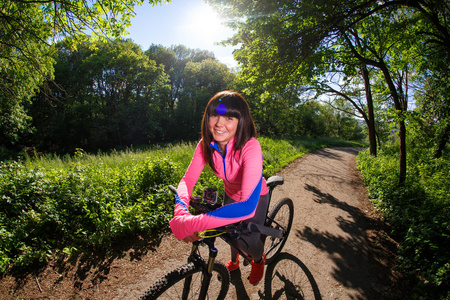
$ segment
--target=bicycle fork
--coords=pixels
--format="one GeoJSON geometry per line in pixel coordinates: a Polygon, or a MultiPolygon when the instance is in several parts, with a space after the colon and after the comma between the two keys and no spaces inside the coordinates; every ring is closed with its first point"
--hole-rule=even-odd
{"type": "MultiPolygon", "coordinates": [[[[202,269],[203,267],[202,273],[201,288],[198,299],[202,300],[206,299],[207,294],[210,283],[212,276],[213,269],[216,257],[217,257],[218,249],[209,245],[209,257],[206,266],[203,262],[202,258],[197,254],[198,250],[198,243],[193,243],[193,244],[189,261],[192,262],[197,259],[190,259],[193,257],[198,257],[202,264],[202,269]]],[[[190,276],[185,279],[183,291],[182,299],[187,299],[191,288],[192,276],[190,276]]]]}

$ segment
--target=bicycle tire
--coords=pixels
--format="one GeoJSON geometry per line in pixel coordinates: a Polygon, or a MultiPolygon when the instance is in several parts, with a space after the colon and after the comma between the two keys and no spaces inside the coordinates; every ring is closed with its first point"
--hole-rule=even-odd
{"type": "Polygon", "coordinates": [[[266,264],[272,263],[276,257],[282,250],[286,242],[290,232],[292,226],[294,211],[293,201],[289,198],[284,198],[279,200],[276,204],[271,210],[266,221],[265,225],[269,227],[283,230],[283,234],[281,238],[277,238],[269,236],[264,237],[264,252],[266,256],[266,264]]]}
{"type": "MultiPolygon", "coordinates": [[[[185,299],[198,299],[198,294],[200,291],[202,280],[202,272],[203,266],[201,265],[196,266],[194,263],[189,263],[170,272],[152,285],[140,298],[140,300],[162,299],[182,299],[184,280],[190,277],[191,283],[189,294],[185,299]]],[[[230,283],[230,275],[228,270],[224,264],[220,262],[216,262],[213,267],[213,271],[207,297],[209,299],[225,299],[230,283]]]]}
{"type": "Polygon", "coordinates": [[[321,300],[321,295],[317,283],[309,270],[298,258],[291,254],[284,252],[278,255],[271,265],[267,267],[264,285],[264,293],[265,299],[294,299],[317,300],[321,300]]]}

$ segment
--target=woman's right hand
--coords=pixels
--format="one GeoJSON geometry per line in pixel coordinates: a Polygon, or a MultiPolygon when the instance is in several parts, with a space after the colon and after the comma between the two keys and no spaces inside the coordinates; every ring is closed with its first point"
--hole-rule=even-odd
{"type": "Polygon", "coordinates": [[[192,235],[195,235],[195,231],[193,234],[193,231],[189,230],[191,226],[190,227],[189,221],[195,216],[193,216],[188,213],[182,212],[179,214],[175,214],[175,215],[169,223],[170,226],[173,233],[178,240],[183,240],[187,238],[189,239],[187,240],[193,239],[192,235]]]}
{"type": "Polygon", "coordinates": [[[183,241],[186,243],[193,242],[200,239],[199,234],[198,236],[198,232],[195,232],[195,233],[191,235],[184,238],[183,241]]]}

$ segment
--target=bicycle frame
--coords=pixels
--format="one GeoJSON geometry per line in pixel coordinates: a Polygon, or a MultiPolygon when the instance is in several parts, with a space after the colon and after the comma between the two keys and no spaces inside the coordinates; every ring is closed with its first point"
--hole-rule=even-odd
{"type": "MultiPolygon", "coordinates": [[[[225,241],[229,245],[235,249],[244,259],[244,264],[247,265],[252,260],[251,256],[242,250],[237,241],[241,235],[243,235],[257,232],[261,234],[261,239],[265,240],[268,236],[280,238],[283,232],[280,230],[257,224],[249,222],[242,221],[236,225],[229,225],[216,230],[220,233],[223,229],[223,233],[219,237],[225,241]],[[248,224],[245,227],[244,224],[248,224]]],[[[275,187],[284,183],[283,178],[279,176],[274,176],[268,179],[267,183],[269,194],[269,206],[272,199],[272,194],[275,187]]],[[[191,204],[195,209],[200,211],[205,209],[205,207],[200,208],[196,206],[192,201],[191,204]]],[[[266,221],[269,217],[269,211],[267,208],[266,215],[266,221]]],[[[176,193],[176,188],[170,189],[176,193]]],[[[276,221],[271,219],[271,221],[279,225],[276,221]]],[[[212,247],[214,247],[214,239],[212,247]]],[[[268,251],[272,251],[273,247],[268,251]]],[[[207,238],[208,240],[213,238],[207,238]]]]}

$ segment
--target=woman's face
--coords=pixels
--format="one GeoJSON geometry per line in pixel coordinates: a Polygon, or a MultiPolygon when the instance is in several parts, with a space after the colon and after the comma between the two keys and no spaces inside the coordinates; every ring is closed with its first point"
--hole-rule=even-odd
{"type": "Polygon", "coordinates": [[[209,129],[214,139],[219,145],[222,151],[228,142],[235,136],[237,128],[239,121],[236,117],[229,117],[217,114],[211,114],[209,118],[209,129]]]}

